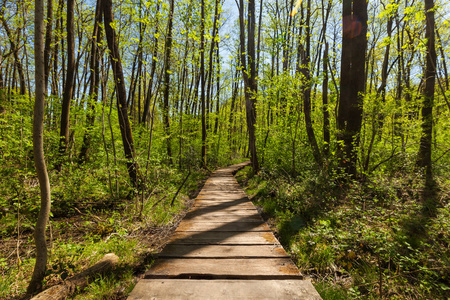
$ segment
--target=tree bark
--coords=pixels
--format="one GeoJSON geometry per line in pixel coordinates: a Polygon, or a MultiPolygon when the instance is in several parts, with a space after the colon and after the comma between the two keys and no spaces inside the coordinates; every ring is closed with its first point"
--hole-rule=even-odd
{"type": "Polygon", "coordinates": [[[79,163],[85,163],[88,159],[88,152],[90,148],[91,140],[91,133],[95,120],[95,108],[98,97],[99,87],[100,82],[99,73],[99,61],[100,63],[98,41],[101,40],[101,35],[102,31],[99,25],[101,22],[101,0],[97,0],[95,17],[94,22],[94,27],[92,37],[89,66],[91,82],[88,95],[89,99],[88,102],[89,110],[86,117],[86,129],[84,134],[82,147],[80,151],[79,158],[79,163]]]}
{"type": "Polygon", "coordinates": [[[247,23],[248,27],[247,52],[245,48],[245,34],[244,11],[244,0],[239,0],[239,7],[240,43],[241,67],[244,80],[246,113],[247,127],[249,138],[249,149],[252,168],[256,174],[259,170],[259,165],[257,156],[256,145],[255,124],[256,126],[256,101],[257,91],[255,51],[255,27],[256,23],[255,10],[255,0],[249,0],[248,5],[248,14],[247,23]],[[247,63],[247,56],[248,58],[248,66],[247,63]]]}
{"type": "Polygon", "coordinates": [[[26,86],[25,77],[22,64],[19,57],[19,50],[14,40],[13,34],[10,29],[6,20],[2,12],[0,15],[0,20],[7,34],[10,44],[11,48],[11,52],[12,52],[14,57],[15,63],[19,76],[20,91],[20,95],[25,95],[26,93],[26,86]]]}
{"type": "Polygon", "coordinates": [[[75,64],[74,32],[74,4],[75,0],[67,0],[67,18],[66,22],[67,40],[67,72],[63,95],[61,113],[60,138],[60,143],[59,147],[60,153],[60,160],[57,165],[57,169],[60,170],[63,156],[67,151],[69,140],[70,109],[74,88],[75,64]]]}
{"type": "Polygon", "coordinates": [[[35,31],[34,35],[35,43],[35,100],[33,126],[33,152],[35,165],[40,187],[41,204],[38,218],[35,229],[34,236],[36,247],[36,261],[32,277],[29,285],[27,289],[27,294],[30,295],[42,289],[42,281],[45,276],[47,261],[46,227],[48,222],[51,204],[51,195],[49,179],[46,166],[43,145],[43,134],[44,128],[43,124],[45,109],[45,75],[44,52],[44,0],[35,0],[35,31]]]}
{"type": "Polygon", "coordinates": [[[168,25],[167,36],[165,42],[165,47],[164,66],[165,70],[164,75],[164,89],[163,96],[164,94],[163,105],[163,119],[164,131],[166,135],[167,153],[170,165],[173,163],[172,158],[172,152],[170,132],[169,104],[170,86],[170,65],[171,61],[172,39],[173,22],[174,6],[174,0],[170,0],[170,4],[168,20],[168,25]]]}
{"type": "Polygon", "coordinates": [[[102,5],[103,11],[105,32],[110,53],[110,60],[116,88],[118,116],[124,150],[127,161],[127,168],[133,186],[136,187],[138,185],[139,175],[138,163],[135,160],[135,151],[131,128],[127,112],[128,111],[124,76],[121,61],[117,39],[115,30],[110,26],[113,22],[112,5],[112,0],[102,0],[102,5]]]}
{"type": "Polygon", "coordinates": [[[427,42],[426,46],[427,50],[425,75],[424,77],[425,85],[423,90],[422,123],[422,135],[419,148],[417,165],[426,169],[426,175],[427,179],[430,179],[432,175],[432,164],[431,160],[432,150],[433,113],[433,107],[435,87],[436,67],[437,56],[435,46],[435,30],[434,7],[434,0],[425,0],[426,26],[425,38],[427,42]]]}
{"type": "Polygon", "coordinates": [[[204,58],[205,42],[204,38],[205,30],[205,4],[204,0],[201,0],[201,28],[200,32],[201,36],[200,41],[200,70],[201,92],[200,98],[201,106],[201,111],[202,133],[202,140],[201,157],[204,168],[207,166],[206,139],[207,134],[206,121],[206,116],[205,93],[205,70],[204,72],[205,67],[204,58]]]}
{"type": "Polygon", "coordinates": [[[31,300],[62,300],[66,299],[70,296],[77,291],[83,290],[89,283],[88,279],[94,275],[101,274],[111,270],[117,265],[119,261],[119,257],[112,253],[104,255],[104,257],[93,266],[78,274],[68,279],[61,284],[53,286],[32,298],[31,300]]]}
{"type": "Polygon", "coordinates": [[[153,89],[153,81],[156,69],[158,49],[158,40],[157,36],[159,35],[159,16],[160,2],[157,2],[156,11],[155,16],[156,14],[156,21],[154,35],[152,58],[152,61],[149,81],[148,85],[146,98],[144,106],[143,111],[141,122],[145,123],[148,118],[149,113],[150,109],[151,99],[153,95],[152,91],[153,89]]]}
{"type": "Polygon", "coordinates": [[[53,1],[51,0],[47,2],[47,13],[45,41],[44,50],[45,72],[45,93],[47,94],[48,81],[50,68],[50,59],[51,47],[53,31],[52,32],[53,26],[53,1]]]}
{"type": "Polygon", "coordinates": [[[312,124],[311,115],[311,85],[310,62],[310,40],[311,36],[310,31],[311,4],[311,0],[307,0],[307,12],[305,33],[306,35],[306,49],[302,51],[302,68],[303,81],[302,85],[304,113],[305,117],[305,125],[308,138],[311,148],[312,148],[313,156],[317,164],[321,165],[321,160],[322,160],[320,152],[314,132],[312,124]]]}
{"type": "Polygon", "coordinates": [[[323,149],[323,153],[325,157],[329,154],[330,134],[330,121],[328,107],[328,59],[329,61],[328,54],[328,43],[325,43],[324,57],[323,62],[323,71],[322,94],[322,101],[323,107],[322,105],[323,117],[323,136],[324,142],[323,149]]]}
{"type": "Polygon", "coordinates": [[[338,128],[338,143],[340,146],[340,164],[348,174],[355,176],[357,171],[357,149],[359,142],[359,134],[361,129],[363,106],[363,97],[365,82],[365,57],[367,46],[367,4],[366,0],[343,0],[343,28],[341,70],[340,99],[338,110],[337,126],[338,128]]]}

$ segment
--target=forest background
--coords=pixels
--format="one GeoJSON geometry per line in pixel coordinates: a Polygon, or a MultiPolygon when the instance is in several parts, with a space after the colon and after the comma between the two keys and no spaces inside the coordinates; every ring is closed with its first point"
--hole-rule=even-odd
{"type": "Polygon", "coordinates": [[[91,265],[106,253],[113,252],[120,257],[119,271],[95,276],[88,288],[72,296],[76,299],[122,299],[131,291],[137,276],[149,267],[210,170],[249,158],[252,166],[239,172],[238,177],[304,275],[312,279],[323,299],[375,298],[438,299],[450,298],[449,243],[450,87],[447,66],[450,55],[450,7],[446,1],[399,1],[271,0],[226,2],[202,0],[136,1],[85,0],[13,1],[1,0],[0,22],[0,240],[0,298],[13,299],[25,296],[39,252],[33,238],[39,213],[46,205],[50,208],[48,226],[44,226],[45,272],[29,293],[58,283],[91,265]],[[48,171],[49,194],[41,199],[39,182],[34,163],[33,119],[40,94],[43,111],[42,144],[48,171]]]}

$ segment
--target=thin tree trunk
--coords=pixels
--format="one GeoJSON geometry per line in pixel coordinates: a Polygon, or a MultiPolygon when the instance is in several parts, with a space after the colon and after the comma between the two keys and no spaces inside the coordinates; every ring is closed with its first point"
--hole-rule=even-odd
{"type": "Polygon", "coordinates": [[[26,86],[25,77],[22,64],[19,57],[19,50],[14,40],[13,34],[10,29],[6,20],[3,14],[4,13],[0,14],[0,20],[7,34],[11,47],[11,51],[13,54],[15,62],[15,65],[17,69],[19,75],[20,91],[20,95],[25,95],[26,93],[26,86]]]}
{"type": "Polygon", "coordinates": [[[170,65],[171,61],[172,39],[173,22],[174,6],[174,0],[170,0],[170,4],[168,20],[168,29],[165,44],[164,69],[165,67],[164,78],[164,88],[163,113],[163,122],[165,134],[166,134],[167,152],[169,163],[172,164],[172,152],[170,132],[169,104],[170,86],[170,65]]]}
{"type": "Polygon", "coordinates": [[[302,64],[303,86],[302,90],[303,94],[303,101],[305,120],[305,125],[308,138],[311,148],[312,148],[313,156],[317,164],[321,165],[322,160],[319,148],[315,136],[311,118],[311,89],[312,81],[311,83],[310,63],[311,65],[310,56],[310,42],[311,36],[310,32],[311,4],[311,0],[307,0],[307,7],[306,26],[305,30],[306,38],[306,49],[302,51],[302,64]]]}
{"type": "Polygon", "coordinates": [[[45,71],[45,91],[47,95],[47,91],[48,81],[50,70],[50,61],[51,47],[53,31],[52,32],[53,26],[53,0],[48,0],[47,3],[47,19],[45,41],[44,51],[45,71]]]}
{"type": "Polygon", "coordinates": [[[63,157],[66,154],[69,142],[70,107],[74,89],[75,64],[74,31],[74,4],[75,0],[67,0],[67,19],[66,23],[67,37],[67,74],[63,95],[61,113],[60,138],[60,143],[59,147],[60,153],[60,160],[57,164],[57,169],[60,171],[63,157]]]}
{"type": "Polygon", "coordinates": [[[202,140],[201,157],[204,168],[207,166],[206,139],[206,130],[207,132],[206,123],[206,116],[205,93],[205,84],[204,57],[205,41],[204,37],[205,31],[205,4],[204,0],[201,0],[201,28],[200,32],[201,36],[200,41],[200,70],[201,92],[200,98],[201,106],[201,111],[202,133],[202,140]]]}
{"type": "Polygon", "coordinates": [[[323,78],[322,87],[323,119],[323,140],[324,138],[323,153],[325,157],[329,154],[330,136],[330,121],[328,107],[328,50],[328,43],[325,43],[324,57],[323,62],[323,78]]]}
{"type": "Polygon", "coordinates": [[[44,0],[35,0],[35,32],[34,36],[35,42],[35,89],[36,89],[33,126],[33,149],[35,165],[40,187],[41,206],[35,229],[34,236],[36,247],[36,261],[31,281],[27,289],[27,294],[31,295],[42,289],[42,281],[45,276],[47,261],[47,247],[45,234],[50,212],[51,202],[51,195],[49,179],[46,166],[43,145],[43,134],[44,128],[43,124],[45,109],[45,75],[44,52],[44,0]]]}
{"type": "Polygon", "coordinates": [[[86,129],[84,134],[82,147],[80,151],[79,158],[79,163],[87,162],[88,158],[88,152],[90,148],[91,140],[91,133],[95,120],[95,109],[98,97],[99,85],[100,80],[99,75],[99,61],[100,63],[98,41],[101,40],[101,35],[102,31],[99,25],[102,21],[101,16],[101,0],[97,0],[95,17],[94,22],[94,27],[92,37],[90,57],[89,65],[90,67],[90,82],[91,80],[89,91],[89,110],[86,117],[86,129]]]}
{"type": "Polygon", "coordinates": [[[110,53],[110,60],[116,86],[117,102],[118,115],[125,155],[127,162],[127,168],[132,183],[134,187],[137,187],[139,178],[139,171],[137,162],[135,160],[135,151],[131,128],[127,112],[128,109],[125,84],[118,44],[115,30],[110,26],[113,22],[112,5],[112,0],[102,0],[102,4],[104,19],[105,32],[110,53]]]}
{"type": "Polygon", "coordinates": [[[245,34],[244,11],[244,0],[239,0],[239,7],[240,43],[241,67],[244,80],[247,127],[249,142],[248,144],[253,172],[256,173],[259,171],[259,165],[257,157],[255,128],[256,122],[256,107],[257,85],[256,77],[255,46],[255,4],[254,0],[250,0],[248,3],[248,18],[247,23],[248,27],[247,52],[245,48],[245,34]],[[248,57],[248,67],[247,64],[247,55],[248,57]]]}

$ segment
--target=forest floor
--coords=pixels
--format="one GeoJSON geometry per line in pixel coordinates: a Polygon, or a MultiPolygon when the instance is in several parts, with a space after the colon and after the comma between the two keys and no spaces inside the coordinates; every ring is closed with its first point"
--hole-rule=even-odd
{"type": "MultiPolygon", "coordinates": [[[[172,207],[170,203],[186,174],[175,175],[171,171],[167,176],[176,177],[171,182],[165,181],[149,195],[145,197],[121,198],[111,201],[98,198],[66,207],[56,200],[53,204],[53,212],[48,229],[49,266],[44,283],[44,289],[62,282],[66,279],[93,265],[108,253],[114,253],[121,259],[114,272],[99,274],[90,279],[90,284],[85,290],[75,294],[71,299],[125,299],[137,281],[155,260],[154,255],[162,249],[193,202],[210,172],[198,168],[192,172],[172,207]],[[144,204],[143,213],[139,214],[142,199],[144,204]]],[[[0,283],[0,299],[14,300],[23,299],[34,265],[34,243],[32,232],[34,221],[19,209],[19,218],[21,224],[3,217],[0,227],[0,272],[2,279],[0,283]],[[21,234],[16,234],[19,227],[21,234]]]]}
{"type": "Polygon", "coordinates": [[[245,169],[236,174],[238,181],[244,186],[252,201],[260,207],[262,214],[286,250],[304,275],[312,279],[316,288],[324,299],[450,299],[450,191],[448,178],[436,176],[434,186],[426,192],[423,186],[423,181],[421,177],[409,177],[399,174],[392,176],[373,176],[364,180],[353,181],[345,183],[320,172],[305,171],[301,176],[294,178],[285,173],[261,171],[257,176],[251,176],[251,170],[245,169]]]}

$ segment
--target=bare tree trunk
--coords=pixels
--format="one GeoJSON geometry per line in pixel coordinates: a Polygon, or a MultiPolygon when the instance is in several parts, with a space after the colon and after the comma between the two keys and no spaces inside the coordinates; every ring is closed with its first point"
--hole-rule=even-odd
{"type": "Polygon", "coordinates": [[[101,0],[97,0],[95,17],[94,22],[94,27],[92,37],[90,56],[89,67],[90,65],[90,75],[91,81],[90,85],[88,98],[89,106],[88,108],[89,110],[86,117],[86,129],[84,134],[82,147],[80,151],[79,158],[79,163],[87,162],[88,158],[88,152],[90,148],[91,140],[91,133],[95,120],[95,107],[97,103],[100,79],[99,76],[99,64],[100,60],[99,53],[98,41],[101,40],[101,35],[102,31],[99,25],[102,22],[101,15],[102,17],[100,3],[101,5],[101,0]]]}
{"type": "Polygon", "coordinates": [[[115,31],[111,26],[113,22],[112,5],[112,0],[102,0],[102,4],[104,19],[105,32],[110,53],[110,60],[116,87],[118,116],[124,150],[127,161],[127,168],[132,183],[135,188],[138,184],[139,176],[139,171],[137,162],[135,160],[135,151],[131,128],[127,112],[128,109],[124,77],[123,72],[117,39],[115,31]]]}
{"type": "Polygon", "coordinates": [[[310,31],[311,4],[311,0],[307,0],[307,5],[306,30],[305,32],[306,38],[306,50],[303,50],[302,63],[303,85],[302,92],[303,90],[303,102],[305,118],[305,122],[306,130],[309,142],[311,146],[314,158],[317,164],[321,165],[322,161],[320,152],[314,132],[312,124],[311,115],[311,88],[310,59],[310,40],[311,36],[310,31]]]}
{"type": "Polygon", "coordinates": [[[240,0],[239,5],[240,42],[241,67],[244,80],[246,110],[247,128],[249,136],[249,151],[253,170],[256,174],[259,170],[259,165],[257,157],[255,128],[256,122],[256,101],[257,91],[255,51],[255,27],[256,23],[255,10],[255,0],[250,0],[248,3],[248,18],[247,23],[248,27],[247,52],[245,48],[245,34],[244,11],[244,1],[240,0]],[[247,64],[247,56],[248,58],[248,67],[247,64]]]}
{"type": "Polygon", "coordinates": [[[48,82],[50,67],[50,59],[51,47],[53,31],[52,32],[53,26],[53,2],[54,1],[51,0],[47,1],[47,13],[45,41],[44,51],[45,71],[45,92],[47,95],[47,90],[48,82]]]}
{"type": "Polygon", "coordinates": [[[26,86],[25,77],[22,64],[19,57],[19,50],[14,40],[13,34],[10,29],[6,20],[2,12],[0,15],[0,20],[7,34],[11,47],[11,51],[13,54],[15,62],[15,65],[17,69],[19,75],[20,91],[20,95],[25,95],[26,93],[26,86]]]}
{"type": "Polygon", "coordinates": [[[62,162],[63,156],[67,151],[69,140],[70,109],[74,88],[75,65],[74,30],[74,4],[75,0],[67,0],[67,19],[66,23],[67,37],[67,74],[63,95],[61,113],[60,140],[59,151],[60,149],[60,160],[57,165],[57,169],[60,170],[62,162]]]}
{"type": "Polygon", "coordinates": [[[169,163],[172,164],[172,152],[170,132],[169,104],[170,86],[170,65],[171,61],[172,39],[173,22],[174,6],[174,0],[170,0],[169,16],[168,23],[168,29],[165,44],[164,69],[165,67],[164,78],[164,85],[163,116],[163,120],[164,130],[167,137],[166,139],[167,147],[167,154],[169,159],[169,163]]]}
{"type": "Polygon", "coordinates": [[[200,70],[201,92],[200,98],[201,106],[201,111],[202,133],[202,140],[201,157],[204,168],[207,166],[206,139],[206,130],[207,132],[206,123],[206,116],[205,93],[205,84],[204,57],[205,41],[204,37],[205,33],[205,4],[204,0],[201,0],[201,28],[200,32],[201,36],[200,41],[200,70]]]}
{"type": "Polygon", "coordinates": [[[44,52],[44,0],[35,0],[35,32],[34,36],[35,42],[35,101],[33,125],[33,149],[35,165],[40,187],[41,205],[39,214],[35,229],[34,236],[36,247],[36,261],[31,281],[27,289],[27,294],[31,295],[42,289],[42,281],[45,276],[47,261],[47,248],[45,235],[47,223],[49,218],[51,203],[51,196],[50,185],[45,160],[43,148],[43,125],[45,109],[45,75],[44,52]]]}
{"type": "Polygon", "coordinates": [[[152,61],[149,81],[148,85],[146,98],[143,111],[141,122],[144,123],[148,118],[149,113],[150,109],[151,99],[154,93],[152,93],[153,87],[153,81],[156,69],[157,58],[158,48],[158,40],[157,36],[159,35],[159,20],[158,15],[159,17],[160,2],[157,2],[156,11],[156,20],[153,45],[152,61]]]}
{"type": "Polygon", "coordinates": [[[325,157],[329,154],[330,134],[330,121],[328,107],[328,59],[329,61],[328,54],[328,43],[325,43],[324,57],[323,62],[323,71],[322,94],[322,100],[323,108],[322,106],[323,114],[323,136],[324,142],[323,149],[323,153],[325,157]]]}
{"type": "Polygon", "coordinates": [[[426,46],[427,48],[426,62],[425,79],[424,77],[425,85],[423,91],[422,123],[422,136],[420,142],[420,148],[419,148],[417,165],[426,169],[426,176],[428,180],[432,178],[432,161],[431,163],[432,145],[433,117],[433,107],[435,87],[436,67],[437,56],[435,46],[435,29],[434,6],[434,0],[425,0],[426,26],[425,38],[427,42],[426,46]]]}
{"type": "Polygon", "coordinates": [[[367,47],[367,4],[366,0],[343,0],[343,35],[342,44],[340,98],[337,121],[338,133],[338,141],[342,146],[340,147],[341,165],[348,174],[352,175],[356,175],[357,167],[357,147],[359,143],[359,134],[361,129],[363,106],[363,97],[365,82],[365,55],[367,47]]]}

